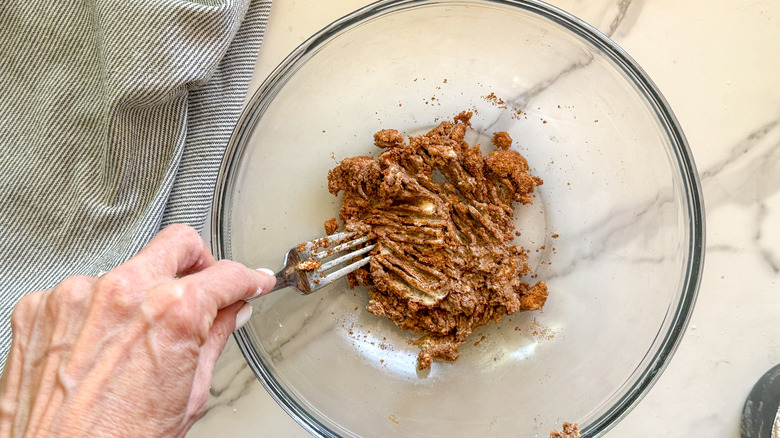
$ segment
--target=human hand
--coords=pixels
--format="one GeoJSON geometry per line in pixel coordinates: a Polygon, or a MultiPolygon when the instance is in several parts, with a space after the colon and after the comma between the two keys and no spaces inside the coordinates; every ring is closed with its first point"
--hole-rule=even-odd
{"type": "Polygon", "coordinates": [[[274,284],[275,278],[231,261],[216,261],[196,231],[183,225],[173,225],[163,230],[135,257],[99,278],[71,277],[50,290],[29,294],[18,302],[11,319],[13,338],[10,352],[0,383],[0,436],[183,436],[204,411],[214,365],[236,323],[247,322],[252,307],[244,301],[268,291],[274,284]]]}

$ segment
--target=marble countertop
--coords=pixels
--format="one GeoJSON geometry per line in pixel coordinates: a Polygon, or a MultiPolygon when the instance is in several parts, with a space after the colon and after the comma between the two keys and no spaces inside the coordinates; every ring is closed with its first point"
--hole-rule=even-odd
{"type": "MultiPolygon", "coordinates": [[[[645,398],[606,436],[610,438],[642,436],[689,437],[739,437],[739,419],[744,400],[757,378],[780,361],[780,324],[777,317],[780,307],[780,109],[780,2],[764,0],[738,2],[694,0],[555,0],[550,2],[595,26],[622,46],[649,74],[673,108],[689,141],[701,177],[707,216],[706,261],[696,309],[681,344],[669,366],[645,398]]],[[[208,413],[190,430],[189,437],[305,437],[310,436],[278,407],[247,367],[232,339],[216,367],[208,413]]],[[[312,1],[275,0],[249,94],[291,50],[328,23],[371,2],[363,0],[312,1]]]]}

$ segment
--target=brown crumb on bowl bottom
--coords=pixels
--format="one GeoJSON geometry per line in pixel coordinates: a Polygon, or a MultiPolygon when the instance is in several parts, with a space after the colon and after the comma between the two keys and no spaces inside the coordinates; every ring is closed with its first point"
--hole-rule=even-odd
{"type": "Polygon", "coordinates": [[[556,430],[552,430],[550,433],[550,438],[576,438],[580,437],[578,424],[573,424],[564,422],[562,425],[562,429],[561,433],[556,430]]]}
{"type": "Polygon", "coordinates": [[[510,149],[512,144],[512,140],[508,133],[504,131],[494,133],[492,138],[492,142],[498,149],[506,150],[510,149]]]}
{"type": "Polygon", "coordinates": [[[407,143],[398,131],[386,128],[375,135],[375,145],[385,150],[376,158],[363,156],[345,159],[328,174],[328,189],[334,195],[343,194],[339,217],[347,230],[370,236],[377,244],[369,264],[349,276],[350,286],[369,286],[368,312],[387,318],[400,328],[421,335],[413,344],[419,346],[418,369],[428,369],[434,359],[453,361],[459,357],[458,348],[475,329],[519,311],[542,309],[547,297],[547,286],[541,281],[532,285],[521,280],[531,272],[525,250],[512,243],[516,231],[513,224],[515,203],[531,204],[533,189],[543,181],[529,174],[529,166],[520,152],[508,149],[512,139],[504,132],[494,142],[498,148],[484,156],[478,144],[471,146],[463,140],[472,114],[463,111],[452,120],[443,122],[426,134],[409,137],[407,143]]]}

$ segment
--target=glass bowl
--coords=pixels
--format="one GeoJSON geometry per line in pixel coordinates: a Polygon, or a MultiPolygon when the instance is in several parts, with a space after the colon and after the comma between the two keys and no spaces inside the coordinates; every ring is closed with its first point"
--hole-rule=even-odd
{"type": "Polygon", "coordinates": [[[327,191],[327,172],[345,157],[379,154],[371,136],[382,128],[395,128],[406,135],[422,133],[463,110],[475,112],[467,141],[492,151],[488,138],[496,131],[507,131],[544,185],[538,187],[532,205],[516,207],[518,242],[526,248],[537,279],[546,281],[551,295],[542,311],[519,313],[475,331],[456,362],[437,362],[426,372],[416,370],[417,347],[406,342],[417,337],[366,311],[367,291],[341,282],[308,297],[287,289],[254,301],[254,317],[236,336],[239,346],[260,381],[288,414],[313,435],[326,437],[545,436],[565,422],[578,423],[583,437],[601,436],[645,395],[672,357],[692,312],[703,263],[704,217],[697,172],[680,126],[657,88],[631,58],[604,35],[572,16],[538,1],[380,1],[332,23],[300,46],[272,73],[247,105],[227,150],[216,189],[212,222],[212,244],[216,255],[256,267],[280,268],[283,253],[295,244],[324,235],[323,221],[336,216],[340,202],[327,191]]]}

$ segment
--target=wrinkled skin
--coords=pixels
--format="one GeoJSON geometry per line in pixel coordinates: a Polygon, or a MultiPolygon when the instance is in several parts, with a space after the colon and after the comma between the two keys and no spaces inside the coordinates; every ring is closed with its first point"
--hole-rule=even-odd
{"type": "Polygon", "coordinates": [[[245,300],[259,295],[273,287],[275,278],[231,261],[215,261],[197,232],[187,226],[175,225],[164,229],[135,257],[99,278],[71,277],[50,290],[32,293],[20,300],[12,315],[13,339],[10,354],[0,381],[0,436],[140,436],[183,436],[204,411],[214,365],[237,321],[245,323],[250,310],[245,300]]]}

